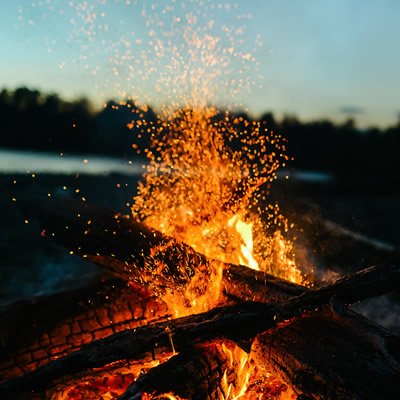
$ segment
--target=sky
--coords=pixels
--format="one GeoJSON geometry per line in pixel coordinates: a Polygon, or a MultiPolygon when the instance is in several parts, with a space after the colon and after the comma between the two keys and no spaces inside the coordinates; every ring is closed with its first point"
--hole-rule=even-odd
{"type": "Polygon", "coordinates": [[[278,116],[295,115],[304,120],[329,118],[339,122],[353,116],[360,126],[386,126],[397,123],[400,113],[400,0],[238,0],[234,1],[194,0],[110,0],[17,0],[1,2],[0,49],[2,53],[0,67],[0,88],[14,89],[23,85],[46,92],[55,92],[68,99],[84,96],[99,106],[107,99],[131,96],[156,108],[190,92],[193,98],[205,96],[207,103],[238,109],[246,109],[256,117],[269,110],[278,116]]]}

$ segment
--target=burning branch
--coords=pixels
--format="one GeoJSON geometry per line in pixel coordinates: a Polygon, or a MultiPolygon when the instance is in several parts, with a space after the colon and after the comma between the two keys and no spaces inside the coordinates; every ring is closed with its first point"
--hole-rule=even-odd
{"type": "MultiPolygon", "coordinates": [[[[215,271],[215,263],[186,244],[169,237],[141,223],[104,208],[71,199],[47,199],[39,204],[28,204],[23,208],[28,217],[38,219],[46,235],[71,251],[93,262],[101,265],[114,274],[128,281],[134,281],[159,294],[163,294],[171,290],[184,292],[193,276],[206,272],[206,278],[215,271]]],[[[262,272],[253,270],[242,266],[219,262],[217,267],[222,269],[222,277],[221,288],[226,295],[241,299],[265,302],[280,300],[300,294],[305,288],[262,272]]]]}
{"type": "MultiPolygon", "coordinates": [[[[392,290],[400,285],[400,268],[392,265],[384,265],[376,267],[372,267],[358,273],[349,275],[323,288],[307,292],[283,302],[268,304],[249,302],[214,309],[205,313],[181,318],[173,321],[146,326],[117,333],[107,338],[95,341],[68,355],[21,377],[2,384],[0,393],[5,397],[26,391],[43,391],[55,380],[66,374],[76,374],[88,369],[99,368],[110,363],[121,360],[142,360],[155,359],[171,352],[171,343],[170,332],[172,332],[174,347],[178,352],[183,353],[197,344],[220,339],[229,340],[246,347],[259,333],[268,331],[279,323],[301,315],[311,309],[318,309],[325,304],[330,304],[331,309],[338,310],[341,306],[392,290]]],[[[388,362],[384,369],[390,370],[390,376],[394,379],[400,377],[399,360],[395,352],[388,354],[385,341],[373,350],[382,352],[388,362]]],[[[391,339],[395,344],[395,348],[400,345],[400,341],[391,339]]],[[[349,353],[347,358],[350,363],[354,354],[349,353]]],[[[386,370],[385,379],[389,376],[386,370]]],[[[379,375],[380,371],[376,371],[375,375],[379,375]]]]}
{"type": "Polygon", "coordinates": [[[6,380],[33,370],[49,362],[76,350],[95,339],[99,339],[128,328],[134,328],[156,321],[165,320],[168,316],[168,309],[161,299],[150,296],[148,292],[130,283],[115,278],[97,282],[87,287],[63,293],[22,300],[15,303],[1,312],[2,325],[0,329],[1,346],[0,369],[1,380],[6,380]],[[21,320],[23,325],[30,328],[24,330],[21,326],[21,320]]]}

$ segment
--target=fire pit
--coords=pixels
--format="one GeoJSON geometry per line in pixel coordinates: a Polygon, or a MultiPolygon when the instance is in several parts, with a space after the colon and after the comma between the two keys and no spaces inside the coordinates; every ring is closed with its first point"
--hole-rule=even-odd
{"type": "MultiPolygon", "coordinates": [[[[382,265],[345,277],[330,285],[310,290],[312,275],[300,271],[291,253],[290,222],[279,213],[279,206],[268,204],[264,189],[273,180],[284,150],[280,137],[263,131],[255,123],[244,130],[246,139],[234,131],[235,123],[228,115],[221,119],[212,109],[179,111],[167,124],[160,124],[149,151],[150,164],[133,207],[133,218],[72,199],[52,199],[23,207],[28,216],[40,219],[42,234],[67,247],[70,251],[104,267],[119,279],[108,279],[72,293],[51,296],[29,304],[33,332],[9,331],[4,339],[7,350],[1,368],[4,382],[0,389],[3,397],[12,398],[117,399],[161,398],[178,399],[371,398],[398,398],[396,379],[399,375],[400,338],[347,309],[347,305],[389,291],[399,285],[400,269],[392,265],[382,265]],[[243,146],[236,149],[226,137],[239,139],[243,146]]],[[[5,318],[9,326],[27,310],[25,304],[7,311],[5,318]]]]}

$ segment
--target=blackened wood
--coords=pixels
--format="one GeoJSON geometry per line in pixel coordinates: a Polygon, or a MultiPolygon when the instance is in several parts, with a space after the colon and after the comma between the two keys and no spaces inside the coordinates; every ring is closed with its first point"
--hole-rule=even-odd
{"type": "Polygon", "coordinates": [[[302,207],[298,206],[296,212],[289,213],[288,217],[291,221],[296,222],[298,226],[302,230],[298,234],[298,239],[295,243],[295,247],[299,246],[303,248],[308,249],[317,260],[319,266],[328,268],[339,272],[346,273],[359,270],[369,265],[374,265],[378,263],[389,263],[398,264],[400,261],[400,249],[395,246],[379,241],[367,236],[357,233],[338,224],[321,217],[320,213],[314,210],[307,213],[297,212],[302,207]]]}
{"type": "MultiPolygon", "coordinates": [[[[224,350],[223,346],[217,342],[199,345],[185,351],[173,357],[165,363],[152,369],[146,374],[130,385],[124,394],[119,397],[119,400],[139,400],[147,397],[145,395],[160,395],[171,393],[182,398],[189,400],[218,400],[222,398],[227,398],[229,385],[235,386],[236,380],[239,378],[234,374],[240,370],[239,365],[240,360],[236,360],[224,350]],[[223,378],[226,373],[225,381],[223,378]]],[[[229,342],[224,344],[229,346],[229,342]]]]}
{"type": "Polygon", "coordinates": [[[259,335],[252,344],[251,357],[268,372],[287,384],[298,394],[317,400],[374,400],[378,399],[395,400],[400,399],[400,338],[386,331],[358,315],[346,312],[340,319],[328,312],[322,313],[318,312],[283,323],[259,335]]]}
{"type": "MultiPolygon", "coordinates": [[[[400,284],[400,268],[392,265],[383,265],[378,267],[372,267],[359,273],[350,275],[326,287],[305,293],[281,303],[267,304],[248,302],[226,307],[216,308],[208,312],[171,321],[119,332],[107,338],[95,341],[83,347],[79,350],[23,376],[5,383],[0,388],[0,395],[8,395],[29,390],[42,391],[55,380],[66,374],[74,374],[124,359],[138,360],[152,357],[156,359],[173,348],[180,352],[192,347],[196,343],[206,342],[218,339],[225,339],[234,341],[242,346],[246,342],[250,342],[259,333],[267,331],[279,322],[301,315],[304,310],[314,309],[330,302],[334,310],[339,310],[342,303],[346,304],[366,297],[375,295],[374,288],[378,288],[377,293],[381,294],[385,290],[391,290],[400,284]]],[[[351,364],[354,354],[349,353],[347,361],[351,364]]],[[[376,350],[372,346],[370,354],[373,358],[376,350]]],[[[346,333],[352,335],[351,330],[346,333]]]]}
{"type": "Polygon", "coordinates": [[[28,217],[38,218],[43,229],[43,235],[48,236],[71,251],[105,267],[121,278],[147,284],[154,292],[162,292],[167,288],[178,290],[186,285],[197,271],[207,274],[211,273],[208,260],[188,246],[162,234],[130,218],[100,207],[71,199],[54,199],[50,198],[40,203],[23,205],[23,210],[28,217]]]}
{"type": "Polygon", "coordinates": [[[306,287],[296,284],[263,272],[254,270],[244,266],[238,265],[225,264],[222,279],[222,287],[223,293],[229,297],[233,297],[241,301],[251,301],[267,303],[279,301],[283,301],[287,299],[298,295],[309,290],[306,287]]]}
{"type": "MultiPolygon", "coordinates": [[[[80,394],[84,399],[85,393],[90,398],[101,398],[105,391],[110,391],[101,389],[107,379],[115,379],[117,376],[121,381],[125,381],[128,385],[153,368],[158,363],[164,364],[169,358],[173,356],[173,352],[169,351],[161,355],[156,361],[151,357],[146,357],[142,359],[136,360],[123,359],[119,361],[104,365],[103,367],[92,369],[84,370],[78,373],[64,375],[52,382],[45,392],[45,399],[62,398],[72,391],[80,394]]],[[[121,395],[124,391],[123,389],[120,393],[121,395]]]]}
{"type": "Polygon", "coordinates": [[[15,302],[0,310],[0,318],[2,322],[0,329],[0,380],[6,380],[33,370],[49,362],[78,349],[83,345],[97,339],[105,337],[128,328],[134,328],[148,323],[152,321],[159,321],[168,317],[168,311],[166,305],[159,299],[152,297],[145,291],[139,287],[118,279],[97,282],[87,287],[62,293],[25,299],[15,302]]]}
{"type": "MultiPolygon", "coordinates": [[[[213,261],[196,252],[193,248],[149,228],[143,224],[104,208],[68,198],[66,199],[47,199],[43,202],[25,205],[24,210],[27,216],[39,219],[45,235],[77,254],[101,265],[123,279],[138,282],[158,293],[163,293],[166,288],[177,290],[185,287],[196,273],[203,273],[207,276],[214,270],[213,261]]],[[[265,302],[281,300],[297,295],[306,290],[300,286],[259,271],[255,271],[246,267],[223,263],[223,277],[222,288],[227,295],[244,300],[251,300],[265,302]]]]}

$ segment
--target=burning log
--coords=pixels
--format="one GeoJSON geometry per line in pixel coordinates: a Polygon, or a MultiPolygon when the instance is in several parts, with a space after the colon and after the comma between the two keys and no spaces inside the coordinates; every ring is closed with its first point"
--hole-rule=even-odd
{"type": "MultiPolygon", "coordinates": [[[[30,204],[23,209],[27,216],[39,219],[46,235],[73,252],[93,262],[101,265],[116,275],[126,280],[137,282],[158,293],[164,293],[168,289],[184,289],[195,274],[204,270],[208,276],[213,270],[212,262],[189,246],[148,228],[145,225],[107,209],[71,199],[48,199],[40,204],[30,204]],[[155,271],[156,265],[162,266],[155,271]]],[[[306,289],[300,286],[265,273],[237,265],[222,263],[222,285],[225,295],[243,300],[250,300],[264,302],[283,300],[301,293],[306,289]]]]}
{"type": "MultiPolygon", "coordinates": [[[[219,339],[230,340],[247,349],[256,335],[269,330],[279,323],[301,315],[306,310],[319,308],[325,304],[330,304],[330,309],[340,313],[343,305],[381,294],[398,286],[400,282],[400,268],[388,264],[377,267],[372,267],[361,272],[344,277],[332,284],[316,290],[307,292],[286,301],[274,304],[264,304],[252,302],[217,308],[202,314],[185,317],[171,321],[119,332],[107,338],[98,340],[84,346],[79,350],[23,376],[2,384],[0,388],[0,395],[9,396],[26,391],[43,391],[55,380],[67,374],[78,374],[86,370],[103,366],[116,361],[129,359],[138,360],[161,357],[173,349],[183,353],[197,344],[219,339]]],[[[388,380],[395,382],[400,378],[400,339],[393,335],[383,335],[378,328],[375,335],[366,335],[362,326],[358,331],[349,324],[338,324],[334,322],[341,319],[334,315],[328,314],[339,338],[363,335],[367,344],[363,349],[374,349],[368,353],[373,358],[377,357],[385,365],[378,369],[370,368],[367,377],[362,369],[355,371],[353,377],[362,381],[366,386],[388,380]],[[377,345],[377,336],[382,341],[377,345]],[[386,376],[380,378],[382,370],[386,376]],[[389,343],[391,350],[386,349],[389,343]],[[390,341],[385,340],[390,336],[390,341]]],[[[342,352],[343,362],[357,365],[353,358],[359,355],[352,352],[342,352]]],[[[300,393],[308,385],[303,383],[296,386],[296,381],[289,384],[300,393]]],[[[322,398],[322,394],[317,391],[312,395],[317,399],[322,398]]],[[[307,326],[298,335],[309,335],[307,326]]],[[[320,335],[326,335],[325,328],[321,328],[320,335]]],[[[323,370],[324,366],[316,364],[315,368],[323,370]]],[[[338,369],[341,364],[332,364],[338,369]]],[[[305,360],[312,362],[312,356],[305,360]]],[[[315,390],[319,390],[318,385],[314,385],[315,390]]],[[[314,380],[314,375],[307,378],[314,380]]],[[[347,389],[352,393],[352,386],[347,389]]],[[[359,398],[354,391],[354,398],[359,398]]],[[[320,362],[317,356],[315,362],[320,362]]],[[[329,370],[324,372],[329,375],[329,370]]]]}
{"type": "Polygon", "coordinates": [[[140,399],[147,395],[161,395],[167,393],[171,393],[182,398],[197,400],[227,398],[232,386],[239,386],[239,379],[236,369],[242,372],[239,367],[239,360],[235,359],[234,348],[229,342],[222,343],[214,342],[195,346],[191,349],[176,355],[166,362],[154,368],[131,385],[119,399],[124,400],[140,399]]]}
{"type": "Polygon", "coordinates": [[[208,271],[208,263],[206,259],[189,247],[124,216],[109,210],[69,199],[65,200],[58,199],[54,201],[50,199],[39,204],[29,204],[23,211],[30,217],[38,218],[46,235],[68,248],[74,253],[105,267],[116,275],[126,280],[133,280],[146,285],[156,292],[165,292],[166,288],[185,286],[194,274],[195,269],[208,271]],[[161,267],[155,270],[159,264],[161,267]]]}
{"type": "MultiPolygon", "coordinates": [[[[173,240],[117,214],[79,202],[63,201],[58,208],[43,206],[28,209],[29,214],[38,216],[46,232],[71,250],[111,269],[119,276],[139,281],[160,294],[177,285],[182,288],[190,282],[199,263],[203,272],[210,273],[213,267],[212,262],[194,251],[191,247],[173,240]],[[155,266],[160,263],[164,267],[157,271],[161,274],[155,282],[151,281],[155,266]],[[181,274],[181,264],[177,260],[183,262],[185,274],[181,274]]],[[[189,319],[184,321],[181,327],[185,333],[184,324],[194,329],[193,337],[181,342],[177,341],[177,320],[169,323],[156,332],[157,326],[149,326],[146,336],[155,336],[154,341],[143,355],[126,352],[133,339],[126,330],[127,337],[117,334],[105,339],[102,350],[93,343],[70,355],[74,361],[70,365],[61,359],[38,370],[38,384],[30,382],[37,390],[48,385],[50,379],[57,387],[59,380],[69,383],[88,378],[92,372],[94,359],[100,371],[106,371],[110,363],[121,366],[128,360],[139,364],[156,359],[163,361],[173,354],[173,346],[183,354],[178,360],[186,360],[185,352],[193,353],[193,346],[221,337],[225,340],[234,340],[249,351],[250,345],[244,337],[251,341],[256,334],[269,328],[260,326],[246,338],[245,332],[253,320],[255,328],[263,313],[257,309],[253,313],[240,309],[230,314],[210,314],[210,318],[222,321],[219,332],[212,324],[210,329],[213,333],[210,337],[197,330],[199,321],[189,319]],[[71,365],[75,363],[75,367],[82,362],[82,369],[77,372],[71,365]],[[105,349],[109,357],[103,358],[99,355],[105,349]],[[237,336],[233,335],[228,332],[237,332],[237,336]],[[241,313],[238,321],[237,311],[241,313]],[[85,362],[89,357],[90,363],[85,362]],[[245,318],[250,313],[251,317],[245,318]]],[[[241,266],[223,264],[222,286],[225,294],[232,298],[266,302],[280,300],[309,291],[302,287],[241,266]]],[[[365,331],[366,343],[372,342],[370,348],[381,355],[385,353],[386,340],[390,335],[390,342],[397,343],[399,338],[374,325],[375,337],[368,336],[369,322],[356,314],[345,312],[346,318],[353,322],[349,324],[336,323],[342,319],[329,312],[325,312],[323,317],[329,319],[339,333],[338,337],[356,336],[365,331]],[[381,347],[372,345],[378,340],[382,343],[381,347]]],[[[262,351],[256,350],[264,347],[255,345],[264,336],[260,335],[253,346],[252,355],[262,366],[274,371],[284,381],[298,393],[307,393],[307,386],[312,387],[307,381],[312,379],[311,375],[305,378],[306,383],[291,382],[289,377],[271,367],[274,363],[274,357],[269,360],[262,351]]],[[[315,299],[308,304],[313,309],[318,302],[330,302],[331,308],[338,313],[342,312],[343,300],[340,291],[335,296],[328,288],[321,292],[310,292],[315,299]]],[[[272,326],[279,320],[298,315],[298,308],[302,309],[304,298],[300,296],[296,307],[286,316],[275,309],[276,320],[272,320],[272,326]]],[[[314,319],[306,317],[299,319],[311,322],[301,327],[299,335],[307,336],[313,329],[314,319]]],[[[369,293],[362,283],[358,288],[358,294],[369,298],[374,292],[369,293]]],[[[398,365],[398,356],[390,359],[378,356],[389,365],[398,365]]],[[[385,376],[397,376],[396,367],[388,367],[385,376]]],[[[293,362],[301,365],[301,357],[293,350],[293,362]]],[[[329,364],[320,366],[321,374],[329,374],[329,364]]],[[[378,372],[372,367],[367,373],[372,380],[378,372]]],[[[343,282],[341,287],[348,292],[352,290],[343,282]]],[[[173,361],[179,370],[184,362],[173,361]]],[[[318,395],[323,389],[316,387],[314,395],[318,395]]],[[[349,352],[349,364],[355,355],[349,352]]],[[[279,358],[279,346],[275,355],[279,358]]],[[[321,354],[325,353],[321,345],[321,354]]],[[[226,304],[227,299],[220,299],[226,304]]],[[[151,382],[147,378],[142,381],[151,382]]]]}
{"type": "MultiPolygon", "coordinates": [[[[213,270],[209,260],[188,246],[149,228],[138,222],[107,209],[71,199],[47,199],[40,204],[30,204],[23,209],[28,217],[38,218],[46,235],[73,252],[101,265],[123,279],[141,283],[156,292],[164,292],[169,288],[184,288],[194,275],[194,271],[204,270],[208,275],[213,270]],[[165,267],[155,271],[156,263],[165,267]],[[157,272],[157,279],[154,278],[153,272],[157,272]]],[[[373,265],[381,262],[398,263],[400,256],[397,250],[378,246],[373,242],[316,217],[312,222],[309,216],[303,215],[301,223],[307,233],[309,248],[317,248],[317,253],[330,265],[337,265],[339,259],[350,265],[353,261],[358,267],[348,267],[354,271],[364,265],[373,265]],[[359,263],[367,258],[370,263],[359,263]]],[[[304,288],[273,276],[231,264],[223,264],[222,286],[225,294],[239,299],[266,302],[280,300],[300,294],[304,288]]]]}
{"type": "Polygon", "coordinates": [[[377,326],[359,315],[355,318],[353,313],[345,313],[339,318],[329,313],[317,312],[281,324],[257,336],[252,345],[251,356],[257,363],[280,380],[291,386],[296,393],[310,399],[320,400],[327,399],[400,399],[400,388],[398,384],[400,376],[400,338],[377,326]]]}
{"type": "MultiPolygon", "coordinates": [[[[87,205],[86,203],[69,201],[52,203],[58,207],[29,207],[29,211],[37,212],[42,216],[42,212],[57,228],[65,216],[73,221],[76,215],[77,226],[83,221],[84,225],[79,228],[86,229],[87,221],[92,221],[89,225],[96,227],[100,224],[101,228],[94,231],[98,234],[96,244],[97,248],[103,248],[107,249],[110,245],[108,233],[113,232],[114,246],[119,246],[114,252],[117,256],[112,257],[114,270],[122,271],[122,276],[127,277],[126,266],[125,262],[120,261],[121,253],[125,255],[128,244],[136,243],[136,238],[143,239],[148,233],[148,229],[140,224],[132,225],[130,220],[121,217],[122,221],[115,218],[116,214],[111,211],[87,205]],[[84,221],[83,216],[88,219],[84,221]],[[63,211],[59,211],[60,206],[63,211]],[[66,208],[69,212],[65,213],[66,208]]],[[[232,302],[235,298],[269,302],[281,300],[302,292],[306,289],[286,281],[241,266],[225,265],[222,286],[232,302]]],[[[112,369],[108,364],[107,368],[100,367],[95,373],[91,372],[72,376],[65,375],[54,383],[54,391],[61,391],[66,387],[72,386],[82,381],[93,381],[98,376],[114,373],[128,373],[132,367],[124,368],[122,363],[114,363],[112,369]]],[[[71,224],[65,230],[66,240],[75,240],[79,237],[75,228],[71,224]]],[[[81,247],[77,249],[83,255],[88,243],[93,246],[92,235],[82,234],[82,242],[85,248],[81,247]]],[[[197,258],[202,258],[209,263],[204,257],[194,252],[190,247],[183,244],[187,248],[191,249],[190,256],[194,255],[193,264],[197,262],[197,258]]],[[[138,246],[129,252],[140,257],[145,253],[140,251],[140,247],[138,246]]],[[[146,313],[159,309],[149,304],[146,313]]],[[[113,301],[118,301],[119,293],[114,291],[113,301]]],[[[82,294],[82,298],[91,299],[91,294],[82,294]]],[[[90,330],[84,333],[85,337],[90,338],[90,330]]],[[[141,364],[134,360],[126,360],[130,363],[141,364]]],[[[151,237],[163,237],[158,232],[151,237]]],[[[96,260],[105,260],[96,256],[96,260]]],[[[104,266],[110,265],[106,260],[104,266]]],[[[48,310],[45,305],[42,310],[48,310]]],[[[133,370],[139,370],[136,365],[133,370]]],[[[141,360],[144,364],[147,360],[141,360]]],[[[165,248],[168,252],[170,247],[165,248]]],[[[167,237],[168,242],[172,241],[167,237]]],[[[110,260],[111,256],[105,259],[110,260]]],[[[169,353],[165,353],[166,358],[169,353]]]]}
{"type": "Polygon", "coordinates": [[[0,313],[2,322],[0,330],[1,345],[0,362],[0,380],[6,380],[33,370],[49,362],[78,349],[83,345],[97,339],[105,337],[128,328],[135,328],[153,321],[159,321],[167,317],[167,308],[161,299],[152,297],[141,288],[117,279],[94,283],[90,286],[68,292],[22,300],[12,304],[0,313]]]}
{"type": "MultiPolygon", "coordinates": [[[[300,233],[302,245],[309,249],[313,249],[313,254],[317,257],[323,266],[331,268],[337,271],[356,271],[366,265],[373,265],[384,262],[396,264],[400,262],[400,250],[394,246],[352,231],[338,224],[326,219],[322,218],[318,212],[309,210],[303,213],[295,212],[289,213],[291,221],[296,221],[303,233],[300,233]]],[[[301,205],[298,205],[297,209],[302,209],[301,205]]]]}

